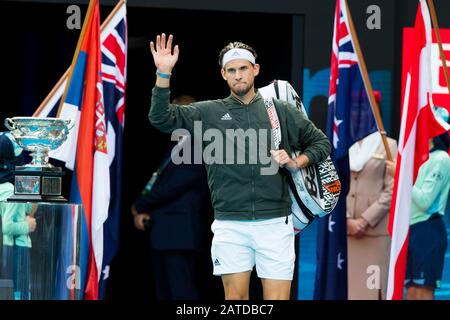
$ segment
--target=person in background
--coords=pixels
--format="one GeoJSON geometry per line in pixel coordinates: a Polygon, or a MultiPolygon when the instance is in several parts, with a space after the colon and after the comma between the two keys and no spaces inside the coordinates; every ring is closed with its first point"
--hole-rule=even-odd
{"type": "MultiPolygon", "coordinates": [[[[204,257],[209,246],[208,237],[208,217],[211,213],[209,192],[205,168],[202,164],[183,164],[175,165],[171,160],[171,154],[176,151],[176,146],[172,145],[163,162],[145,188],[142,195],[135,201],[131,209],[135,227],[139,230],[149,229],[150,237],[151,256],[156,290],[156,299],[161,300],[196,300],[201,298],[200,282],[205,280],[199,278],[204,267],[204,257]]],[[[195,101],[193,97],[186,95],[175,98],[172,102],[182,105],[195,101]]],[[[180,136],[179,144],[193,143],[189,136],[180,136]]]]}
{"type": "MultiPolygon", "coordinates": [[[[350,148],[349,153],[351,176],[350,189],[347,196],[347,225],[348,257],[348,300],[372,300],[385,299],[389,257],[390,239],[387,229],[388,219],[392,196],[393,179],[385,167],[386,152],[379,132],[377,131],[357,142],[350,148]],[[372,274],[374,279],[369,279],[372,274]]],[[[388,138],[388,144],[392,155],[397,155],[397,144],[395,140],[388,138]]]]}
{"type": "Polygon", "coordinates": [[[14,194],[13,173],[15,166],[23,164],[22,150],[14,141],[9,132],[0,132],[0,211],[2,231],[2,252],[0,274],[1,279],[12,279],[14,283],[14,298],[18,300],[26,300],[30,299],[30,257],[31,240],[29,234],[35,231],[36,227],[36,221],[33,216],[37,208],[36,206],[29,203],[7,202],[6,200],[14,194]]]}
{"type": "MultiPolygon", "coordinates": [[[[436,106],[432,108],[434,109],[433,110],[437,116],[443,119],[448,122],[449,121],[444,119],[449,119],[449,113],[445,108],[437,106],[436,106]]],[[[394,160],[386,160],[386,166],[389,173],[392,177],[395,177],[396,167],[396,159],[392,159],[394,160]]]]}
{"type": "Polygon", "coordinates": [[[418,175],[412,190],[412,197],[410,227],[405,283],[407,300],[433,300],[435,289],[440,287],[444,265],[445,255],[447,247],[447,233],[445,224],[442,218],[445,213],[450,187],[450,158],[448,153],[450,145],[449,132],[444,133],[430,140],[430,152],[429,159],[419,167],[418,175]]]}

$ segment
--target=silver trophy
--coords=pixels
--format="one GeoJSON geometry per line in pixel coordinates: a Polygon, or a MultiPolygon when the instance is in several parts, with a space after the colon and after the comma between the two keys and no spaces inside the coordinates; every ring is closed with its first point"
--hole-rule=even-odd
{"type": "Polygon", "coordinates": [[[31,151],[32,162],[23,166],[16,166],[15,171],[14,196],[8,199],[11,201],[67,201],[61,195],[61,183],[64,173],[60,167],[55,167],[49,163],[49,151],[56,149],[66,141],[70,130],[74,125],[74,121],[57,118],[14,117],[5,119],[4,124],[11,132],[17,144],[25,150],[31,151]]]}

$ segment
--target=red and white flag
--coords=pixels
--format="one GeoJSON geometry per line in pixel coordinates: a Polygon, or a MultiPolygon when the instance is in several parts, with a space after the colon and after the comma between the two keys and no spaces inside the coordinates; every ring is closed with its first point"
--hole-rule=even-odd
{"type": "MultiPolygon", "coordinates": [[[[65,167],[75,172],[70,194],[70,202],[83,204],[84,214],[79,225],[86,225],[89,241],[85,240],[85,232],[74,233],[72,246],[73,258],[66,261],[79,260],[81,283],[86,283],[85,299],[104,299],[106,283],[109,277],[110,264],[117,251],[118,245],[117,235],[119,228],[121,209],[121,182],[124,119],[125,109],[125,94],[127,71],[127,33],[126,4],[124,0],[120,0],[100,29],[100,9],[98,0],[90,0],[91,14],[86,16],[87,31],[80,41],[80,52],[75,54],[77,58],[71,80],[66,72],[38,109],[33,115],[37,117],[55,117],[68,81],[69,85],[68,91],[58,117],[75,120],[75,127],[71,130],[65,143],[59,148],[50,152],[50,157],[65,162],[65,167]]],[[[59,299],[68,299],[73,298],[63,290],[54,295],[59,299]]],[[[60,268],[65,271],[71,266],[62,264],[60,268]]]]}
{"type": "Polygon", "coordinates": [[[411,48],[408,72],[404,89],[401,124],[397,160],[397,164],[389,224],[389,232],[392,238],[388,280],[387,299],[403,299],[404,284],[409,231],[411,200],[411,193],[419,168],[429,158],[429,139],[449,130],[449,125],[436,116],[433,111],[433,104],[431,92],[432,75],[431,70],[431,60],[432,31],[429,11],[425,0],[420,0],[418,11],[416,17],[414,31],[414,41],[411,48]]]}

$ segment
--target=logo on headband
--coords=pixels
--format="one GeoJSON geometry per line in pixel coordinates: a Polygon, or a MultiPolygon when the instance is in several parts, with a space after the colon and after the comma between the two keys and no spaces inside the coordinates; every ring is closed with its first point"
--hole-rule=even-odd
{"type": "Polygon", "coordinates": [[[253,54],[248,50],[240,48],[235,48],[237,49],[230,50],[226,52],[222,60],[222,66],[224,66],[229,62],[232,60],[237,59],[242,59],[247,60],[253,64],[255,64],[255,58],[253,54]]]}

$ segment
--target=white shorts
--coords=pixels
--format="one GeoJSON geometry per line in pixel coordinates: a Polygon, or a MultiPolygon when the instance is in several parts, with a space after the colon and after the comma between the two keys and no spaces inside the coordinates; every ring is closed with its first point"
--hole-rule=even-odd
{"type": "Polygon", "coordinates": [[[282,217],[264,220],[254,221],[245,221],[215,220],[210,228],[214,234],[212,242],[211,252],[214,269],[214,275],[222,276],[221,275],[251,271],[256,263],[256,269],[258,278],[280,280],[292,280],[294,271],[295,259],[295,237],[292,220],[291,214],[286,225],[286,217],[282,217]]]}

